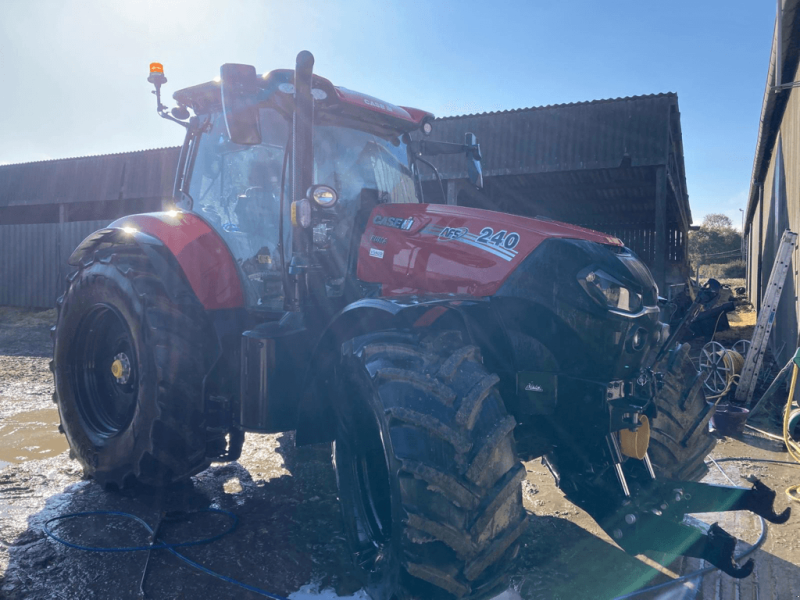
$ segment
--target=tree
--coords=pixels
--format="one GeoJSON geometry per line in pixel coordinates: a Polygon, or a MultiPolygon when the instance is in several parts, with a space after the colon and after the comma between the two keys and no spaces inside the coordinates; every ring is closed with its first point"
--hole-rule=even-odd
{"type": "Polygon", "coordinates": [[[704,218],[703,223],[698,230],[689,232],[689,257],[694,266],[701,264],[726,263],[742,259],[740,252],[742,238],[740,232],[734,229],[731,219],[723,214],[709,214],[704,218]]]}
{"type": "Polygon", "coordinates": [[[724,214],[713,213],[705,216],[700,229],[705,229],[718,231],[733,230],[733,224],[730,218],[724,214]]]}

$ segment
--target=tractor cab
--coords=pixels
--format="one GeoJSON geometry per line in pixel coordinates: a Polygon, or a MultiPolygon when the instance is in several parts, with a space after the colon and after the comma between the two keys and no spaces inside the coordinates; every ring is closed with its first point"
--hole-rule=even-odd
{"type": "MultiPolygon", "coordinates": [[[[188,128],[175,189],[178,208],[196,213],[222,237],[240,268],[246,305],[280,312],[287,304],[288,271],[292,262],[316,275],[318,293],[328,297],[336,308],[362,294],[354,280],[359,241],[369,215],[378,204],[419,203],[418,159],[422,153],[419,143],[412,142],[409,133],[416,130],[431,133],[431,113],[398,106],[330,84],[328,80],[313,74],[310,87],[312,122],[293,127],[304,116],[297,109],[294,70],[275,70],[259,77],[251,66],[223,65],[219,79],[175,92],[174,97],[178,104],[172,115],[187,116],[190,108],[196,115],[180,122],[188,128]],[[311,148],[302,148],[304,140],[295,141],[298,130],[302,136],[305,125],[311,148]],[[307,181],[299,183],[296,174],[305,173],[307,181]]],[[[458,152],[464,151],[460,145],[451,144],[458,152]]]]}

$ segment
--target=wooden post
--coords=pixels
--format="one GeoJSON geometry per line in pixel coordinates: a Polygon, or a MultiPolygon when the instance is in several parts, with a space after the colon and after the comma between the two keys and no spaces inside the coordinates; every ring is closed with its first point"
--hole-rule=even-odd
{"type": "Polygon", "coordinates": [[[666,168],[664,165],[657,167],[656,174],[655,197],[655,240],[654,277],[659,288],[659,293],[663,295],[666,294],[666,266],[667,244],[667,191],[666,168]]]}
{"type": "Polygon", "coordinates": [[[446,202],[447,205],[457,205],[457,199],[459,186],[459,182],[454,179],[448,179],[446,182],[446,195],[447,193],[446,202]]]}

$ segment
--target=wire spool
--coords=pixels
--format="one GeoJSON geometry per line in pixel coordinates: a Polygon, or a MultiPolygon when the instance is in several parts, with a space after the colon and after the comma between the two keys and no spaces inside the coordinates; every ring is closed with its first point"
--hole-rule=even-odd
{"type": "Polygon", "coordinates": [[[726,394],[737,379],[743,368],[745,362],[743,356],[735,350],[727,349],[718,342],[713,342],[706,343],[701,352],[699,366],[701,372],[705,374],[704,384],[707,390],[716,395],[708,399],[718,398],[726,394]]]}
{"type": "Polygon", "coordinates": [[[746,359],[748,353],[750,348],[751,344],[750,340],[745,340],[743,339],[738,341],[733,344],[732,349],[737,352],[746,359]]]}
{"type": "Polygon", "coordinates": [[[795,409],[790,412],[788,420],[787,429],[787,433],[791,440],[800,443],[800,409],[795,409]]]}

